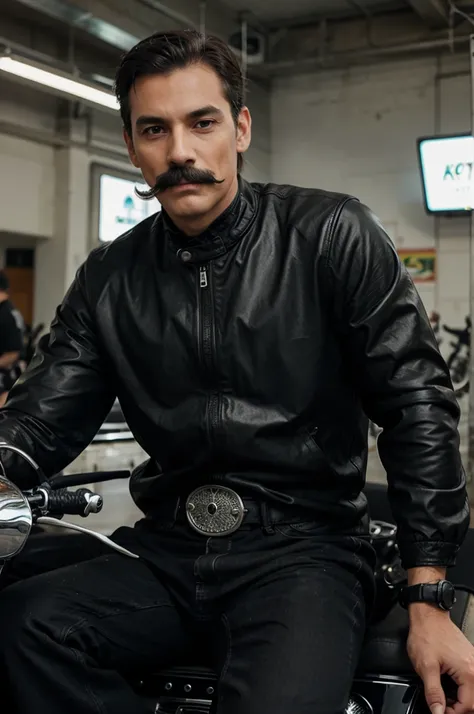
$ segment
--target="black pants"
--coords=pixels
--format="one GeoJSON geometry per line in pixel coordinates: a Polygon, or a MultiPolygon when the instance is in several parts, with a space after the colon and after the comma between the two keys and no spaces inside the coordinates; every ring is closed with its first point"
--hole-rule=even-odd
{"type": "Polygon", "coordinates": [[[10,714],[66,714],[144,714],[146,708],[126,680],[133,673],[171,665],[188,652],[196,664],[209,658],[219,675],[218,714],[336,714],[344,711],[364,635],[367,608],[373,599],[373,550],[365,540],[350,536],[326,535],[314,524],[277,526],[267,534],[258,526],[242,528],[230,537],[202,537],[183,522],[161,531],[145,527],[120,529],[115,539],[145,556],[137,561],[113,552],[11,585],[0,593],[0,676],[2,709],[10,714]]]}

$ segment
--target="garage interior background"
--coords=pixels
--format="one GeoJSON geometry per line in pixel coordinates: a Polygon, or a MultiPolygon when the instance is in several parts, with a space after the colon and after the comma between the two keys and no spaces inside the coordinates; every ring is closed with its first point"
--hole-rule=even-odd
{"type": "MultiPolygon", "coordinates": [[[[152,31],[194,26],[232,40],[237,48],[248,38],[247,76],[249,80],[248,103],[253,116],[253,142],[246,158],[245,177],[251,180],[287,183],[351,193],[369,205],[377,214],[399,249],[436,249],[437,280],[417,285],[428,311],[436,309],[448,325],[462,327],[469,310],[469,216],[447,218],[428,216],[424,209],[416,142],[418,137],[435,134],[467,133],[471,132],[471,87],[469,37],[474,31],[474,2],[461,0],[249,0],[2,0],[0,7],[0,44],[109,89],[120,54],[152,31]]],[[[76,103],[18,82],[0,71],[0,263],[21,268],[30,277],[16,287],[19,302],[35,324],[49,322],[76,270],[98,238],[91,214],[91,167],[97,163],[115,170],[132,170],[124,148],[119,115],[76,103]]],[[[449,339],[443,339],[442,350],[448,349],[449,339]]],[[[373,464],[373,478],[379,473],[373,464]]]]}
{"type": "MultiPolygon", "coordinates": [[[[260,0],[207,1],[105,0],[75,0],[74,4],[60,0],[3,0],[0,11],[0,42],[41,53],[58,65],[108,84],[121,52],[153,29],[201,25],[229,39],[240,31],[240,20],[246,19],[249,39],[260,38],[256,57],[250,57],[248,102],[254,119],[254,134],[245,174],[250,180],[286,182],[352,193],[374,208],[398,247],[415,248],[436,247],[438,255],[438,280],[419,287],[428,310],[436,308],[448,324],[461,325],[468,310],[469,219],[431,218],[424,213],[415,139],[424,135],[470,131],[470,90],[469,33],[474,29],[468,18],[474,3],[433,0],[282,0],[270,3],[260,0]],[[254,12],[242,12],[249,4],[254,12]]],[[[90,164],[95,161],[112,167],[131,169],[122,142],[120,120],[100,110],[85,108],[12,81],[3,73],[0,79],[0,252],[7,248],[35,248],[34,322],[48,322],[67,285],[91,246],[90,195],[90,164]]]]}

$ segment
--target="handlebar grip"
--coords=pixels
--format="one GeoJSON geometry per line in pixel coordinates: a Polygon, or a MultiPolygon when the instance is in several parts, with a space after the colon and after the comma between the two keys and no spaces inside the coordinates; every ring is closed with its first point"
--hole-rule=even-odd
{"type": "Polygon", "coordinates": [[[103,501],[101,496],[92,492],[84,487],[75,491],[70,491],[67,489],[61,489],[49,491],[48,498],[47,511],[51,513],[86,516],[92,513],[97,513],[102,509],[103,501]]]}
{"type": "Polygon", "coordinates": [[[87,484],[93,484],[110,480],[129,479],[131,475],[129,470],[117,470],[115,471],[106,471],[90,472],[74,474],[59,474],[54,476],[49,479],[49,484],[54,490],[87,484]]]}

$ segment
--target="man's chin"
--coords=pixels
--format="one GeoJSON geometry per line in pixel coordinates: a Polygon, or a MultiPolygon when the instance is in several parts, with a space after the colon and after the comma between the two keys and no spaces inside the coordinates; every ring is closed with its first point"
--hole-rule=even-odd
{"type": "Polygon", "coordinates": [[[160,199],[163,206],[167,213],[178,216],[186,216],[201,215],[210,209],[210,203],[209,196],[204,195],[200,192],[195,191],[183,192],[177,192],[170,190],[163,193],[160,199]]]}

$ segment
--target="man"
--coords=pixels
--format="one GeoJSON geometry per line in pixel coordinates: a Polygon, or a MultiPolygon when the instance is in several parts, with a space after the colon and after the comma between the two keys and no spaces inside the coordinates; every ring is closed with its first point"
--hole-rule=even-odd
{"type": "MultiPolygon", "coordinates": [[[[158,34],[141,42],[122,58],[115,84],[130,157],[151,188],[146,197],[159,196],[163,211],[92,254],[80,269],[32,363],[16,385],[0,417],[0,438],[26,449],[48,474],[65,467],[91,440],[117,395],[133,433],[152,458],[132,477],[131,493],[146,517],[133,528],[120,528],[113,538],[141,556],[137,561],[113,553],[6,588],[0,597],[0,667],[6,679],[10,711],[32,714],[42,707],[51,714],[124,713],[145,711],[122,675],[125,671],[168,665],[193,648],[220,672],[218,714],[333,714],[345,708],[373,598],[373,552],[367,540],[367,511],[363,488],[367,450],[367,416],[385,428],[378,445],[388,473],[391,504],[398,521],[400,551],[412,585],[439,582],[454,559],[468,525],[469,512],[458,446],[458,410],[449,377],[419,298],[388,237],[368,209],[350,197],[310,189],[246,183],[238,174],[251,137],[251,118],[243,100],[243,77],[232,51],[218,39],[193,32],[158,34]]],[[[409,655],[425,683],[427,700],[434,714],[446,709],[439,672],[449,672],[460,686],[453,714],[465,714],[474,704],[474,649],[437,603],[411,602],[409,655]]],[[[26,468],[5,454],[6,472],[24,487],[34,480],[26,468]]]]}
{"type": "Polygon", "coordinates": [[[19,373],[18,369],[23,348],[23,321],[20,313],[14,307],[9,298],[9,282],[7,276],[3,270],[0,270],[0,408],[4,405],[9,391],[13,385],[19,373]]]}

